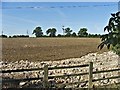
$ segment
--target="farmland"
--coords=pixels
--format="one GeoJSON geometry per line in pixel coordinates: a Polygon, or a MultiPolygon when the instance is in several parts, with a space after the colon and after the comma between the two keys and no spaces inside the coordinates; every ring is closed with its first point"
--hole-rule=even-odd
{"type": "Polygon", "coordinates": [[[3,38],[2,41],[2,60],[5,61],[9,61],[7,62],[13,61],[26,60],[31,61],[35,61],[58,60],[66,59],[71,58],[78,58],[82,56],[92,52],[96,52],[100,53],[104,51],[107,51],[107,49],[105,48],[102,50],[101,51],[97,49],[97,47],[100,43],[100,39],[98,38],[3,38]]]}

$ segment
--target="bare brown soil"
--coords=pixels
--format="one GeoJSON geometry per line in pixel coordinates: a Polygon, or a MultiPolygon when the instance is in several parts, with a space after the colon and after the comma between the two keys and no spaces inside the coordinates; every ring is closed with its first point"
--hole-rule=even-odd
{"type": "Polygon", "coordinates": [[[97,49],[97,47],[100,43],[100,39],[98,38],[5,38],[3,39],[2,40],[2,60],[5,61],[16,61],[23,60],[36,61],[53,60],[58,60],[70,58],[78,58],[91,52],[100,52],[106,51],[106,48],[105,48],[102,50],[101,51],[97,49]]]}

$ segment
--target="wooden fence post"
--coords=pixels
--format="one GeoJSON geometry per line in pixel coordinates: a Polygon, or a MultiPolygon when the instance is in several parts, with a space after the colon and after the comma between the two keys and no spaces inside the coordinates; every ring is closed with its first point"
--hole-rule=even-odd
{"type": "Polygon", "coordinates": [[[89,84],[88,89],[90,90],[92,87],[93,73],[93,62],[90,62],[89,65],[89,83],[88,81],[89,84]]]}
{"type": "Polygon", "coordinates": [[[43,80],[44,82],[43,81],[44,88],[47,88],[48,86],[48,65],[45,65],[44,68],[44,75],[43,80]]]}

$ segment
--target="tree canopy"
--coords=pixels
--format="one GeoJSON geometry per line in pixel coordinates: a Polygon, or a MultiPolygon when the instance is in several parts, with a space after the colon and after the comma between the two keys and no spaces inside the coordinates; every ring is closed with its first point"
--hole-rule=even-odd
{"type": "Polygon", "coordinates": [[[109,50],[110,48],[120,56],[120,12],[116,12],[118,13],[111,14],[111,18],[109,20],[108,25],[104,28],[105,29],[103,30],[108,32],[108,34],[105,34],[101,36],[101,41],[102,41],[100,45],[97,47],[101,49],[104,47],[105,44],[109,50]]]}
{"type": "Polygon", "coordinates": [[[72,30],[68,27],[69,28],[65,28],[64,30],[66,34],[65,36],[71,36],[71,34],[72,30]]]}
{"type": "Polygon", "coordinates": [[[71,36],[74,37],[76,37],[77,36],[75,32],[73,32],[71,36]]]}
{"type": "Polygon", "coordinates": [[[55,37],[56,36],[56,32],[57,32],[56,28],[50,28],[46,31],[46,35],[47,34],[51,37],[55,37]]]}
{"type": "Polygon", "coordinates": [[[88,35],[87,30],[87,28],[81,28],[78,32],[78,36],[83,37],[88,35]]]}
{"type": "Polygon", "coordinates": [[[32,35],[33,34],[37,35],[36,36],[36,37],[40,37],[44,35],[43,34],[41,27],[36,27],[33,31],[32,35]]]}

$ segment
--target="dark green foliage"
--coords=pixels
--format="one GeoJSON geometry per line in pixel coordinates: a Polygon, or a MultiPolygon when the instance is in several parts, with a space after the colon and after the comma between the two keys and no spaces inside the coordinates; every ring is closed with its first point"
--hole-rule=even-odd
{"type": "Polygon", "coordinates": [[[66,34],[65,36],[70,37],[71,35],[72,30],[68,27],[69,28],[66,28],[64,29],[66,34]]]}
{"type": "Polygon", "coordinates": [[[116,55],[117,53],[120,57],[120,44],[118,44],[114,47],[112,47],[112,49],[115,53],[116,51],[116,55]]]}
{"type": "Polygon", "coordinates": [[[46,32],[47,35],[48,33],[50,37],[55,37],[56,35],[57,30],[54,28],[49,28],[46,32]]]}
{"type": "Polygon", "coordinates": [[[37,27],[33,30],[33,34],[37,35],[36,36],[36,37],[40,37],[44,35],[43,34],[41,27],[37,27]]]}
{"type": "Polygon", "coordinates": [[[88,35],[87,30],[87,28],[81,28],[78,32],[78,36],[81,37],[86,37],[88,35]]]}
{"type": "Polygon", "coordinates": [[[108,24],[104,29],[104,31],[107,31],[108,33],[109,34],[105,34],[101,36],[101,39],[102,43],[97,47],[101,49],[102,49],[105,44],[109,50],[111,46],[111,49],[117,53],[119,56],[120,54],[120,12],[115,13],[117,14],[111,14],[112,17],[110,18],[108,24]]]}
{"type": "Polygon", "coordinates": [[[7,38],[7,35],[1,35],[0,37],[5,38],[7,38]]]}
{"type": "Polygon", "coordinates": [[[88,37],[98,38],[99,37],[100,39],[101,35],[99,34],[88,34],[88,37]]]}
{"type": "Polygon", "coordinates": [[[12,38],[12,36],[9,36],[9,38],[12,38]]]}
{"type": "Polygon", "coordinates": [[[62,35],[60,34],[58,34],[57,37],[62,37],[62,35]]]}
{"type": "MultiPolygon", "coordinates": [[[[19,38],[17,37],[22,38],[26,38],[30,36],[28,35],[13,35],[13,39],[14,38],[19,38]]],[[[8,37],[11,38],[12,38],[12,37],[8,37]]]]}
{"type": "Polygon", "coordinates": [[[74,37],[76,37],[77,36],[75,32],[73,32],[71,36],[74,37]]]}

